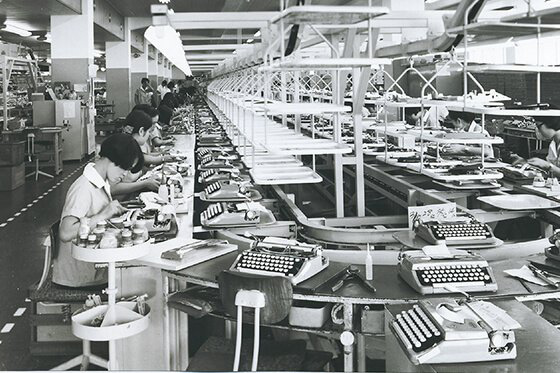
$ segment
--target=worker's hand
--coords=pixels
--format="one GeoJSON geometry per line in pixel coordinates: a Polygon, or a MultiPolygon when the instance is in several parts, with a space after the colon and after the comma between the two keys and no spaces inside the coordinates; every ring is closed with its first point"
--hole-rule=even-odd
{"type": "Polygon", "coordinates": [[[466,147],[463,145],[455,144],[451,144],[453,145],[450,145],[446,148],[445,153],[456,154],[464,154],[466,151],[466,147]]]}
{"type": "Polygon", "coordinates": [[[144,189],[155,192],[157,192],[159,188],[160,184],[158,181],[152,178],[151,178],[143,181],[142,181],[144,189]]]}
{"type": "Polygon", "coordinates": [[[549,170],[550,168],[550,164],[548,161],[538,158],[532,158],[527,161],[530,165],[545,170],[549,170]]]}
{"type": "Polygon", "coordinates": [[[101,212],[101,214],[107,219],[124,214],[127,210],[127,209],[122,206],[119,201],[115,200],[112,200],[101,212]]]}
{"type": "Polygon", "coordinates": [[[164,155],[163,158],[164,162],[171,162],[175,161],[175,157],[171,155],[164,155]]]}
{"type": "Polygon", "coordinates": [[[527,160],[517,155],[515,155],[511,157],[513,160],[512,165],[515,166],[527,163],[527,160]]]}

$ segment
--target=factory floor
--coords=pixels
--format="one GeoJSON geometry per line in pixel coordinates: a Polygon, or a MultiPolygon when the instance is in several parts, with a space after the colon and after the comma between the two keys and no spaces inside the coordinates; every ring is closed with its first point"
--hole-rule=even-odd
{"type": "Polygon", "coordinates": [[[80,176],[86,161],[64,163],[63,172],[52,180],[40,175],[38,182],[32,177],[27,178],[24,185],[12,191],[0,191],[0,364],[0,370],[47,370],[69,359],[72,356],[48,357],[33,357],[29,353],[30,329],[29,322],[30,304],[27,298],[27,288],[40,279],[43,267],[44,255],[43,241],[48,234],[49,226],[59,219],[67,190],[75,179],[80,176]]]}

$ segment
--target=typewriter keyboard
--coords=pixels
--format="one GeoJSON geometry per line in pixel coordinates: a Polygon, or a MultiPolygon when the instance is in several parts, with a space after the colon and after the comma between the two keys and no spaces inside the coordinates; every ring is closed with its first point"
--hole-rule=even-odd
{"type": "Polygon", "coordinates": [[[216,172],[215,170],[206,170],[208,171],[203,171],[201,174],[202,179],[206,179],[211,176],[212,176],[217,173],[216,172]]]}
{"type": "Polygon", "coordinates": [[[436,284],[457,283],[463,283],[470,284],[479,283],[490,284],[493,282],[487,267],[476,264],[450,264],[448,265],[441,265],[427,266],[422,269],[417,269],[416,272],[419,280],[422,285],[432,286],[436,284]]]}
{"type": "Polygon", "coordinates": [[[210,154],[210,150],[207,148],[202,148],[198,150],[198,153],[197,151],[199,157],[203,157],[210,154]]]}
{"type": "Polygon", "coordinates": [[[266,272],[270,274],[276,274],[291,277],[295,276],[299,271],[306,259],[296,257],[292,255],[280,255],[272,253],[267,253],[250,251],[246,251],[241,254],[241,257],[237,263],[236,267],[239,271],[252,272],[266,272]]]}
{"type": "Polygon", "coordinates": [[[205,165],[211,162],[212,161],[212,157],[209,155],[204,156],[201,160],[201,164],[204,165],[205,165]]]}
{"type": "Polygon", "coordinates": [[[415,352],[423,351],[429,348],[443,340],[443,337],[440,331],[421,307],[415,305],[410,309],[397,314],[393,325],[398,326],[406,338],[410,348],[415,352]]]}
{"type": "Polygon", "coordinates": [[[208,220],[209,220],[221,214],[224,210],[222,204],[211,204],[206,210],[202,212],[202,218],[208,220]]]}
{"type": "Polygon", "coordinates": [[[208,195],[213,193],[221,189],[222,187],[220,183],[218,182],[216,182],[209,185],[205,188],[205,193],[208,195]]]}
{"type": "Polygon", "coordinates": [[[430,227],[434,235],[437,240],[447,240],[484,239],[492,237],[492,235],[489,229],[485,224],[479,223],[460,223],[456,224],[436,224],[430,227]]]}

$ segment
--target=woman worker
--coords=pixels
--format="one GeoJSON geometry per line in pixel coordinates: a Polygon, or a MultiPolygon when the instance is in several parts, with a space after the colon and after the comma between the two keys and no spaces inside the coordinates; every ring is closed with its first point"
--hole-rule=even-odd
{"type": "MultiPolygon", "coordinates": [[[[482,133],[486,136],[490,134],[485,130],[483,131],[481,126],[475,121],[475,114],[473,113],[458,111],[449,111],[448,117],[452,124],[455,131],[459,132],[482,133]]],[[[443,149],[444,154],[465,155],[482,155],[483,150],[485,157],[494,158],[494,152],[491,145],[471,145],[453,144],[443,149]]]]}
{"type": "Polygon", "coordinates": [[[149,138],[147,142],[148,146],[149,153],[152,153],[152,148],[164,145],[171,145],[175,142],[171,139],[164,140],[161,132],[162,128],[159,124],[159,113],[157,108],[156,110],[153,106],[144,104],[139,104],[134,107],[132,111],[136,111],[137,110],[142,111],[151,117],[152,121],[152,125],[149,138]]]}
{"type": "Polygon", "coordinates": [[[513,164],[528,163],[545,171],[549,172],[555,177],[560,177],[560,119],[557,117],[534,116],[536,124],[536,134],[538,139],[547,140],[551,140],[546,158],[547,159],[536,158],[536,157],[526,160],[522,158],[518,158],[513,164]]]}
{"type": "Polygon", "coordinates": [[[123,214],[126,210],[118,201],[112,201],[110,184],[119,182],[128,171],[136,172],[142,169],[144,160],[139,145],[130,135],[122,134],[115,134],[106,139],[101,145],[99,158],[85,167],[83,173],[69,188],[62,211],[59,232],[59,251],[53,262],[53,282],[60,285],[71,287],[85,287],[105,284],[107,280],[105,270],[96,270],[93,263],[87,263],[74,259],[71,254],[71,241],[77,237],[80,224],[87,221],[90,228],[94,228],[98,222],[123,214]]]}
{"type": "MultiPolygon", "coordinates": [[[[152,119],[149,115],[142,111],[137,110],[131,112],[126,118],[123,132],[132,136],[139,146],[143,154],[144,164],[149,165],[157,165],[174,160],[174,157],[167,155],[153,155],[148,153],[147,143],[152,125],[152,119]]],[[[111,185],[112,196],[122,198],[136,192],[149,191],[157,191],[159,187],[159,182],[152,178],[142,180],[138,180],[142,174],[140,170],[135,172],[128,172],[122,180],[117,183],[111,185]]]]}

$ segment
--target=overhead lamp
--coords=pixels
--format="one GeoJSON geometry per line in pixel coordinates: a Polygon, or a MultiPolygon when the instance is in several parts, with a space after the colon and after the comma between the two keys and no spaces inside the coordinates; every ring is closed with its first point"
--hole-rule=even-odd
{"type": "Polygon", "coordinates": [[[105,72],[106,71],[106,67],[100,67],[100,71],[105,72]]]}
{"type": "Polygon", "coordinates": [[[249,39],[245,42],[248,44],[252,43],[254,40],[255,39],[249,39]]]}
{"type": "Polygon", "coordinates": [[[170,0],[159,0],[160,3],[165,4],[171,3],[170,2],[170,0]]]}
{"type": "Polygon", "coordinates": [[[4,24],[2,28],[2,30],[8,32],[16,34],[23,37],[28,37],[32,35],[33,34],[29,31],[20,27],[16,26],[12,24],[4,24]]]}
{"type": "Polygon", "coordinates": [[[256,33],[255,31],[254,37],[256,37],[257,38],[261,36],[261,32],[259,29],[256,33]]]}

